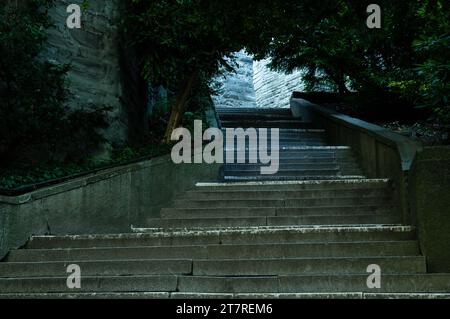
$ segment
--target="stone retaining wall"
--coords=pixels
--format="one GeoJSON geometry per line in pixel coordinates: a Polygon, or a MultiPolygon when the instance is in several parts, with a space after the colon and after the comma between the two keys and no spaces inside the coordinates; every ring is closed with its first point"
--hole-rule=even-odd
{"type": "Polygon", "coordinates": [[[427,264],[429,272],[450,272],[450,146],[442,146],[440,147],[427,147],[417,153],[409,178],[409,201],[411,205],[412,213],[414,221],[418,228],[418,234],[422,252],[427,256],[427,264]]]}
{"type": "Polygon", "coordinates": [[[169,156],[165,156],[146,161],[106,170],[60,184],[15,197],[0,196],[0,258],[11,249],[19,247],[25,243],[31,235],[42,235],[46,234],[59,235],[117,233],[124,233],[131,232],[131,226],[145,226],[146,219],[159,217],[161,207],[168,207],[172,200],[194,186],[197,181],[214,182],[218,177],[219,165],[187,164],[175,165],[169,156]]]}

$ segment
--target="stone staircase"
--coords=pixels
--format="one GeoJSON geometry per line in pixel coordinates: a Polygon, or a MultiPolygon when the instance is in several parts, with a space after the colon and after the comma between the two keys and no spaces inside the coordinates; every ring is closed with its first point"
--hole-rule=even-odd
{"type": "Polygon", "coordinates": [[[427,274],[426,257],[421,255],[415,228],[401,224],[392,195],[394,185],[387,179],[367,179],[361,171],[349,146],[328,145],[324,131],[292,118],[287,110],[218,110],[224,127],[280,127],[280,171],[274,175],[259,175],[260,164],[227,164],[223,166],[217,183],[198,183],[194,188],[173,201],[173,206],[162,209],[160,219],[149,218],[143,228],[133,229],[134,233],[118,235],[33,237],[23,249],[11,251],[4,262],[0,264],[0,297],[7,298],[273,298],[450,298],[450,274],[427,274]],[[68,290],[66,269],[69,264],[78,264],[82,271],[82,289],[68,290]],[[382,272],[380,289],[371,289],[367,287],[368,265],[378,265],[382,272]]]}

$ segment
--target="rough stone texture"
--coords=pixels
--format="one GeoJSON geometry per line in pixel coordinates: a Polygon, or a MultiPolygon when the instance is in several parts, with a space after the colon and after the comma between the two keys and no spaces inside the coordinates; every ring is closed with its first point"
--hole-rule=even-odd
{"type": "Polygon", "coordinates": [[[419,232],[419,238],[422,251],[427,256],[428,268],[429,272],[450,272],[450,199],[449,195],[450,185],[450,147],[428,147],[418,153],[416,158],[409,178],[410,198],[410,202],[419,232]]]}
{"type": "Polygon", "coordinates": [[[113,109],[110,113],[108,121],[110,125],[104,134],[109,142],[123,143],[127,136],[127,119],[121,99],[124,94],[124,90],[121,80],[120,54],[117,28],[114,24],[119,15],[118,1],[89,1],[89,10],[82,10],[82,29],[69,29],[66,25],[67,16],[66,9],[69,4],[81,4],[82,0],[73,0],[69,1],[57,0],[55,6],[49,13],[55,27],[48,29],[48,50],[44,55],[48,60],[62,64],[71,64],[71,69],[68,74],[67,78],[71,95],[69,106],[76,109],[92,105],[99,107],[109,106],[113,109]]]}
{"type": "Polygon", "coordinates": [[[304,73],[300,71],[297,71],[290,74],[286,74],[272,71],[267,66],[270,61],[270,60],[255,61],[253,65],[254,75],[253,77],[256,100],[256,102],[259,108],[290,108],[290,98],[293,91],[303,91],[305,88],[302,79],[304,73]]]}
{"type": "Polygon", "coordinates": [[[173,164],[170,157],[166,156],[147,161],[111,169],[17,197],[8,197],[0,196],[0,258],[10,249],[23,245],[31,235],[53,234],[58,235],[132,232],[131,226],[142,224],[146,218],[159,216],[161,208],[166,206],[177,196],[184,191],[193,187],[198,180],[212,181],[217,179],[218,173],[218,165],[183,164],[179,165],[173,164]]]}
{"type": "Polygon", "coordinates": [[[236,61],[238,65],[235,72],[228,73],[216,79],[219,85],[219,93],[217,96],[213,96],[213,101],[217,108],[253,108],[257,107],[255,100],[255,94],[253,86],[253,58],[243,51],[240,52],[236,53],[236,61]]]}

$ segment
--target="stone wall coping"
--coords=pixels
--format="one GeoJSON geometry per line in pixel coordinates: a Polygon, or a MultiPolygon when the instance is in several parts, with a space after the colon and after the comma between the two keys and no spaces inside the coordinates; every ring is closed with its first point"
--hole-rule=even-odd
{"type": "Polygon", "coordinates": [[[423,148],[422,143],[389,130],[380,126],[355,118],[343,114],[336,111],[317,104],[312,103],[304,99],[294,97],[296,93],[294,93],[290,103],[300,103],[304,105],[312,112],[326,117],[329,119],[349,128],[357,130],[369,135],[381,143],[393,148],[396,148],[400,157],[403,171],[408,171],[410,170],[417,151],[423,148]]]}
{"type": "Polygon", "coordinates": [[[163,164],[171,161],[170,155],[166,155],[130,164],[105,169],[57,184],[49,186],[16,196],[10,196],[0,195],[0,204],[20,205],[55,195],[61,193],[80,188],[125,174],[139,170],[163,164]]]}

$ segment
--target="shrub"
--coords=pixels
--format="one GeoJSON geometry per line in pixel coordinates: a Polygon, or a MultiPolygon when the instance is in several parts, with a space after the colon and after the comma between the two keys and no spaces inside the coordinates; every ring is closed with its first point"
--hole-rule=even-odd
{"type": "Polygon", "coordinates": [[[53,0],[29,0],[18,3],[13,1],[0,5],[0,76],[0,168],[19,162],[45,162],[78,160],[93,150],[103,139],[97,128],[107,127],[104,114],[109,109],[105,108],[95,110],[88,107],[74,111],[67,107],[68,90],[66,89],[65,76],[69,67],[65,65],[55,65],[42,58],[41,53],[46,41],[46,29],[52,27],[46,11],[53,5],[53,0]]]}

